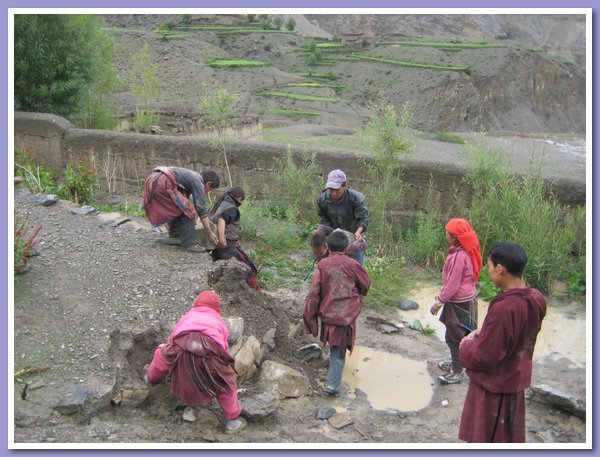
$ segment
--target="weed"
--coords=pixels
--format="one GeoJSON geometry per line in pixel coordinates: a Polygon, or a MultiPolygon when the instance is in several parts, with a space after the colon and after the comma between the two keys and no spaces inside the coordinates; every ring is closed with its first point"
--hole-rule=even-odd
{"type": "Polygon", "coordinates": [[[317,116],[320,114],[316,112],[302,111],[297,110],[275,109],[270,109],[265,111],[266,112],[271,112],[271,113],[287,115],[294,116],[317,116]]]}
{"type": "Polygon", "coordinates": [[[35,239],[42,228],[42,224],[31,230],[27,225],[27,218],[22,219],[15,210],[14,215],[14,272],[18,272],[22,270],[26,267],[30,252],[36,241],[35,239]]]}
{"type": "Polygon", "coordinates": [[[412,280],[404,273],[405,263],[403,258],[389,255],[378,256],[371,255],[366,258],[365,267],[372,281],[372,285],[365,299],[365,305],[371,307],[398,307],[400,298],[405,295],[412,288],[412,280]]]}
{"type": "Polygon", "coordinates": [[[431,336],[435,334],[436,330],[428,325],[424,326],[423,326],[419,319],[415,319],[413,323],[408,326],[412,329],[420,332],[427,336],[431,336]]]}
{"type": "Polygon", "coordinates": [[[116,205],[104,204],[106,205],[95,205],[95,207],[98,211],[105,212],[116,212],[127,215],[141,218],[145,218],[145,214],[144,210],[140,206],[136,204],[124,203],[120,203],[116,205]]]}
{"type": "Polygon", "coordinates": [[[331,97],[327,97],[307,95],[291,93],[274,91],[266,91],[261,93],[261,95],[267,96],[288,98],[297,100],[308,101],[334,102],[341,102],[342,99],[331,97]]]}
{"type": "Polygon", "coordinates": [[[457,71],[464,72],[470,74],[471,71],[469,67],[450,66],[446,66],[430,64],[426,64],[407,61],[403,61],[391,59],[387,59],[362,55],[356,55],[354,54],[350,56],[356,60],[364,60],[373,61],[397,65],[407,67],[438,70],[449,71],[457,71]]]}
{"type": "Polygon", "coordinates": [[[78,164],[68,163],[65,169],[62,183],[59,187],[57,194],[61,198],[73,201],[78,204],[82,205],[91,203],[100,186],[99,181],[100,173],[94,155],[92,153],[78,164]]]}
{"type": "Polygon", "coordinates": [[[159,125],[159,114],[154,112],[143,110],[145,109],[136,108],[135,125],[140,128],[145,128],[149,127],[153,125],[159,125]]]}

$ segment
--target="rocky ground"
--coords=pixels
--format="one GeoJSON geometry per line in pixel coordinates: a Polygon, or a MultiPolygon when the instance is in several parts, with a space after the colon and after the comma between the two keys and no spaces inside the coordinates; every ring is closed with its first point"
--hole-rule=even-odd
{"type": "MultiPolygon", "coordinates": [[[[326,397],[318,392],[327,368],[322,357],[306,361],[294,355],[299,348],[316,341],[297,331],[302,309],[302,295],[288,291],[258,292],[248,289],[243,280],[244,272],[236,261],[212,263],[207,255],[187,253],[156,241],[160,236],[142,219],[123,221],[118,214],[76,214],[81,208],[61,200],[47,207],[33,200],[27,191],[15,186],[15,210],[33,227],[43,224],[28,272],[17,277],[14,305],[14,372],[26,367],[45,369],[39,373],[23,375],[14,385],[14,443],[195,443],[208,446],[250,443],[290,444],[339,443],[390,444],[403,448],[415,443],[458,443],[457,432],[467,384],[440,386],[436,379],[441,373],[436,364],[447,356],[447,347],[438,339],[405,327],[396,333],[382,333],[376,319],[399,320],[396,312],[365,309],[358,323],[358,344],[381,354],[395,354],[423,364],[421,385],[407,386],[393,380],[383,382],[382,391],[391,398],[408,398],[426,388],[431,390],[430,401],[416,410],[376,410],[366,392],[347,384],[339,397],[326,397]],[[166,383],[149,390],[142,382],[143,367],[150,361],[154,347],[165,339],[179,317],[189,309],[196,293],[210,286],[222,294],[224,318],[243,318],[243,332],[235,345],[249,362],[240,366],[240,400],[253,415],[246,430],[237,436],[223,433],[223,417],[216,403],[204,408],[188,408],[169,395],[166,383]],[[283,379],[275,374],[282,364],[288,371],[283,379]]],[[[529,391],[527,409],[527,440],[531,443],[582,443],[586,441],[585,392],[583,388],[583,406],[559,393],[552,396],[552,389],[529,391]]],[[[572,365],[563,359],[558,365],[547,365],[542,383],[554,386],[564,383],[584,386],[585,369],[572,377],[572,365]]]]}

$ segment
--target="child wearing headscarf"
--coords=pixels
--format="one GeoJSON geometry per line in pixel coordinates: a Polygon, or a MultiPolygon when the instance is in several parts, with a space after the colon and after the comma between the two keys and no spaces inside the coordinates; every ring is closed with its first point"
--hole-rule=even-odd
{"type": "Polygon", "coordinates": [[[221,301],[219,295],[210,289],[202,292],[196,297],[193,308],[181,317],[175,329],[170,335],[166,344],[162,344],[155,350],[153,359],[144,378],[147,385],[152,386],[160,382],[165,376],[170,375],[170,392],[188,405],[206,405],[215,397],[223,411],[226,422],[225,433],[237,433],[246,427],[246,421],[240,417],[242,410],[237,397],[237,375],[234,369],[234,360],[227,351],[229,331],[221,316],[221,301]]]}
{"type": "Polygon", "coordinates": [[[465,219],[453,218],[446,225],[446,238],[450,246],[449,252],[442,273],[443,286],[430,311],[435,316],[443,306],[440,320],[446,327],[445,340],[450,350],[451,360],[442,362],[437,365],[448,373],[438,378],[443,384],[462,383],[466,378],[465,371],[461,365],[460,360],[459,346],[461,339],[477,328],[477,292],[476,287],[482,267],[481,249],[477,235],[465,219]]]}

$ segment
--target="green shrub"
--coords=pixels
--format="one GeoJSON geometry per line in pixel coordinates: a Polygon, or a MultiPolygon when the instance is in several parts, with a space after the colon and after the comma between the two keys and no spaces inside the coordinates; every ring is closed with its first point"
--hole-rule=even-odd
{"type": "Polygon", "coordinates": [[[67,164],[64,172],[63,181],[58,190],[57,194],[61,198],[73,201],[78,204],[83,205],[92,203],[97,191],[99,190],[99,179],[100,173],[93,154],[88,157],[78,164],[67,164]]]}
{"type": "Polygon", "coordinates": [[[284,159],[277,159],[277,171],[275,175],[279,185],[277,189],[266,188],[264,192],[268,202],[265,206],[267,213],[272,217],[302,224],[309,223],[316,223],[316,200],[322,188],[322,183],[317,180],[317,167],[315,162],[316,152],[309,156],[306,152],[301,156],[298,162],[295,161],[290,146],[284,159]]]}
{"type": "Polygon", "coordinates": [[[372,281],[372,285],[365,300],[365,305],[371,307],[395,307],[399,306],[400,299],[409,292],[413,284],[404,271],[405,266],[404,259],[394,256],[375,256],[371,255],[366,258],[365,267],[372,281]]]}
{"type": "Polygon", "coordinates": [[[145,109],[136,108],[136,114],[134,122],[138,128],[146,128],[152,125],[158,125],[160,118],[159,114],[154,112],[143,110],[145,109]]]}
{"type": "Polygon", "coordinates": [[[543,180],[532,166],[523,177],[512,175],[498,151],[489,151],[474,143],[472,148],[473,164],[467,175],[466,181],[473,187],[473,198],[471,202],[468,218],[478,235],[484,252],[494,243],[502,240],[515,241],[524,246],[529,260],[525,272],[526,280],[544,292],[549,292],[556,277],[565,277],[571,265],[571,251],[581,223],[575,211],[561,205],[547,188],[543,180]]]}

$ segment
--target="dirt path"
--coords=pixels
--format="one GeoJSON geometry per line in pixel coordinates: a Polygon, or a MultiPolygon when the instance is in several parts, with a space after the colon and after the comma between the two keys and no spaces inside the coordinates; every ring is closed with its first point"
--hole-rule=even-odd
{"type": "MultiPolygon", "coordinates": [[[[356,363],[393,355],[402,357],[396,377],[384,382],[378,399],[350,386],[351,373],[345,374],[346,388],[339,397],[324,397],[317,393],[326,369],[320,361],[301,362],[293,355],[296,348],[315,341],[310,337],[288,337],[290,325],[299,321],[302,304],[291,292],[258,293],[237,282],[215,280],[217,268],[205,254],[192,254],[156,242],[156,235],[144,220],[134,220],[113,228],[107,216],[72,214],[73,204],[62,201],[47,207],[31,202],[26,192],[15,187],[15,209],[33,225],[43,224],[36,250],[40,254],[30,259],[31,271],[19,277],[14,306],[14,355],[15,371],[25,367],[52,367],[43,373],[27,377],[28,389],[24,393],[24,384],[14,383],[14,443],[202,443],[213,446],[223,443],[395,443],[458,443],[457,434],[466,385],[440,386],[436,379],[441,373],[436,363],[447,356],[447,348],[438,338],[429,337],[406,327],[399,332],[385,335],[368,317],[397,319],[397,314],[366,309],[359,320],[357,344],[367,349],[356,363]],[[155,345],[166,336],[179,317],[188,310],[196,294],[211,284],[222,294],[224,317],[244,317],[246,334],[262,338],[272,327],[276,329],[275,348],[268,359],[294,368],[307,376],[314,391],[309,395],[282,400],[279,409],[267,418],[251,421],[245,433],[231,436],[223,433],[223,417],[217,405],[195,409],[196,422],[183,421],[184,406],[168,395],[168,386],[160,385],[136,407],[133,398],[113,406],[110,401],[120,389],[140,385],[143,365],[149,362],[155,345]],[[57,412],[66,389],[84,385],[90,390],[84,407],[71,414],[57,412]],[[415,410],[375,410],[375,400],[388,404],[425,394],[426,405],[415,410]],[[317,409],[327,406],[335,407],[338,415],[351,419],[352,424],[339,429],[314,416],[317,409]],[[413,374],[402,370],[402,363],[419,363],[419,385],[406,385],[403,378],[413,374]]],[[[529,401],[527,406],[528,442],[585,442],[585,421],[541,403],[529,401]]],[[[254,376],[239,386],[247,391],[239,397],[243,400],[260,389],[254,376]]]]}

